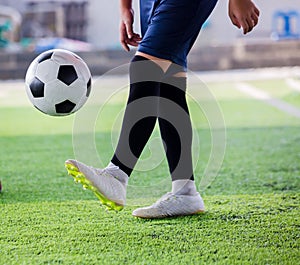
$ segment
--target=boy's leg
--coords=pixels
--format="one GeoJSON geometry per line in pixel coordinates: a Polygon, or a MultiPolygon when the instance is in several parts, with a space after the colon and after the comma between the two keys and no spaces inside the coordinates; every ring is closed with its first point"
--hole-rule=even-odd
{"type": "Polygon", "coordinates": [[[159,82],[164,74],[160,66],[148,59],[140,56],[135,56],[132,61],[130,68],[130,91],[128,101],[125,112],[119,140],[115,153],[109,165],[104,169],[93,168],[75,160],[70,159],[66,161],[66,167],[70,175],[73,176],[76,182],[80,182],[85,188],[92,190],[102,203],[110,209],[121,210],[125,204],[126,198],[126,189],[129,176],[152,132],[156,122],[158,111],[159,82]]]}
{"type": "Polygon", "coordinates": [[[131,173],[139,157],[151,135],[155,125],[158,113],[160,81],[163,77],[164,73],[160,66],[156,63],[137,54],[132,61],[130,68],[130,92],[124,116],[118,144],[111,162],[117,166],[129,176],[131,173]]]}
{"type": "Polygon", "coordinates": [[[192,194],[196,193],[196,188],[194,182],[192,159],[192,128],[190,116],[186,98],[186,77],[183,76],[184,72],[179,70],[179,66],[172,64],[164,79],[161,84],[160,90],[159,121],[159,125],[162,138],[166,152],[170,173],[172,178],[173,190],[176,190],[176,193],[188,194],[192,194]],[[181,188],[179,183],[184,184],[181,188]]]}
{"type": "Polygon", "coordinates": [[[193,175],[191,154],[192,134],[192,128],[186,97],[186,77],[178,77],[173,74],[171,76],[167,75],[163,80],[160,87],[159,122],[160,130],[166,153],[171,175],[173,181],[179,179],[194,179],[193,175]]]}
{"type": "Polygon", "coordinates": [[[204,203],[199,193],[197,192],[194,180],[191,149],[192,147],[192,129],[186,97],[186,78],[182,71],[173,71],[179,66],[171,65],[160,85],[159,124],[161,135],[163,140],[172,180],[172,191],[166,194],[151,206],[137,209],[133,213],[134,216],[144,218],[161,218],[171,216],[177,216],[194,214],[199,213],[204,211],[204,203]]]}

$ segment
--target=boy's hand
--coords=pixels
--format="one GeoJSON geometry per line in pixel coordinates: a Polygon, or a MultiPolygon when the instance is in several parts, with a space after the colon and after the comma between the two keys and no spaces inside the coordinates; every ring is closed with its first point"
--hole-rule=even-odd
{"type": "Polygon", "coordinates": [[[138,46],[138,44],[141,40],[141,38],[138,33],[134,33],[133,29],[134,13],[132,9],[125,9],[121,11],[120,31],[120,41],[122,45],[122,46],[126,51],[130,51],[129,45],[136,46],[138,46]]]}
{"type": "Polygon", "coordinates": [[[259,10],[251,0],[229,0],[229,16],[233,24],[239,28],[243,27],[243,33],[246,34],[248,33],[257,25],[259,16],[259,10]]]}

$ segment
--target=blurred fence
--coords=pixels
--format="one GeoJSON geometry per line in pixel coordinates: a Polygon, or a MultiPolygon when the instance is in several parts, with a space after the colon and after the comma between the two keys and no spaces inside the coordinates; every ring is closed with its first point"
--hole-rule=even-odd
{"type": "MultiPolygon", "coordinates": [[[[300,41],[294,40],[287,41],[260,43],[253,43],[239,42],[234,45],[224,46],[209,46],[198,49],[194,49],[189,56],[189,69],[193,71],[199,71],[222,70],[248,68],[269,67],[300,66],[300,41]]],[[[108,50],[104,51],[77,52],[86,62],[90,68],[93,75],[100,75],[116,67],[129,62],[134,53],[134,50],[128,53],[122,50],[108,50]]],[[[0,79],[23,79],[25,75],[28,66],[37,54],[36,53],[23,52],[19,53],[0,53],[0,79]]]]}
{"type": "Polygon", "coordinates": [[[73,1],[69,2],[61,1],[48,1],[32,0],[27,2],[27,12],[24,13],[24,23],[27,26],[23,32],[23,37],[37,37],[37,33],[39,37],[50,37],[48,36],[64,37],[72,39],[86,41],[87,39],[86,33],[87,31],[87,1],[73,1]]]}

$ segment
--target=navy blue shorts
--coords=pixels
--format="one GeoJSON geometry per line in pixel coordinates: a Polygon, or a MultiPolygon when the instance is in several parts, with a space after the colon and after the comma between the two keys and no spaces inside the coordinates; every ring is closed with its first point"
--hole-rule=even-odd
{"type": "Polygon", "coordinates": [[[187,62],[187,56],[196,39],[203,24],[211,13],[217,2],[217,0],[140,0],[140,8],[141,26],[142,40],[138,47],[138,51],[160,58],[169,60],[176,64],[183,66],[186,70],[187,62]]]}

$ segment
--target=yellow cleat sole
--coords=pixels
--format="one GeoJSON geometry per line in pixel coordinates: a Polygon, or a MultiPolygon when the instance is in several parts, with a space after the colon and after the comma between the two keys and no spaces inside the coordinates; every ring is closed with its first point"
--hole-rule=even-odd
{"type": "Polygon", "coordinates": [[[115,202],[110,200],[107,198],[97,190],[97,188],[93,186],[93,185],[77,167],[69,163],[66,163],[65,166],[67,170],[69,175],[73,177],[75,182],[78,183],[82,184],[83,188],[83,189],[87,189],[92,191],[99,200],[102,205],[106,206],[106,209],[110,211],[111,210],[120,211],[125,207],[122,205],[120,205],[115,202]]]}

